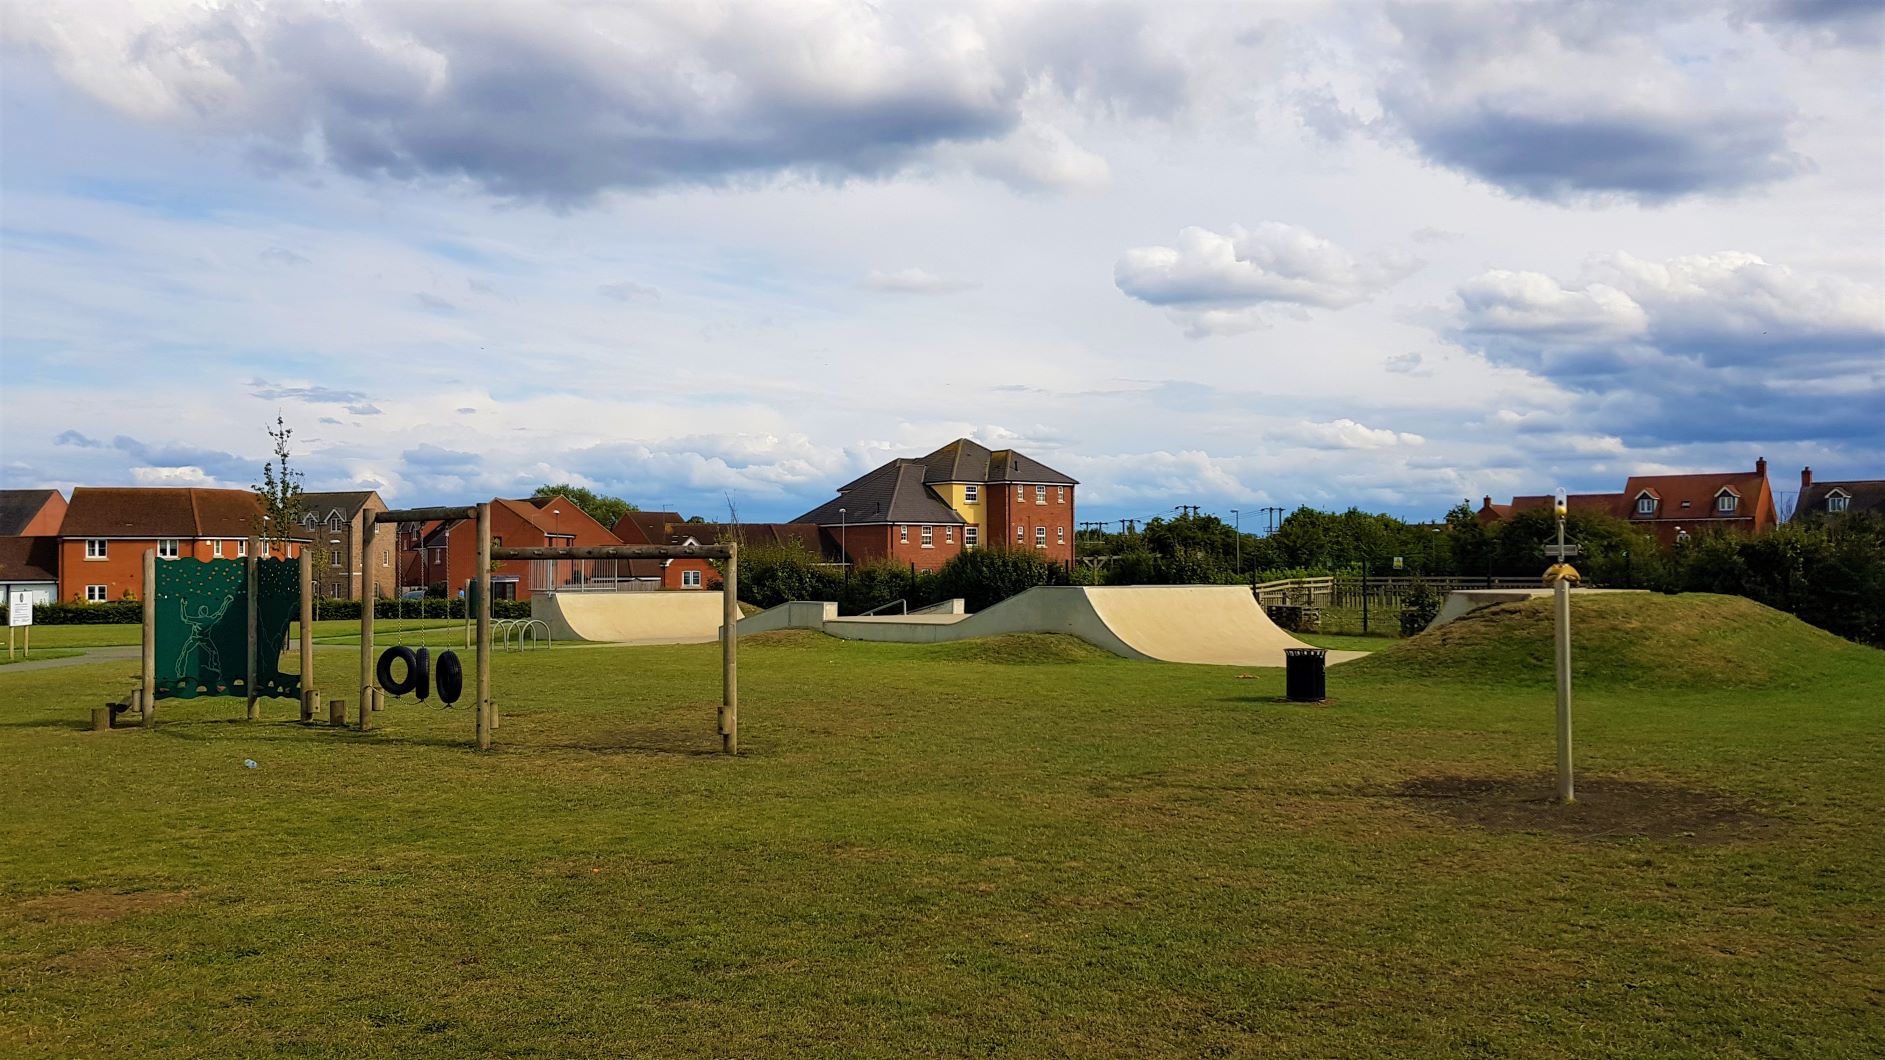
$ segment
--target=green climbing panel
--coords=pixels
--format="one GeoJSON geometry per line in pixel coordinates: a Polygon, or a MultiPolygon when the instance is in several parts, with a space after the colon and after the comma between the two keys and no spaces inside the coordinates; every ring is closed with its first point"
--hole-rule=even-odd
{"type": "MultiPolygon", "coordinates": [[[[209,560],[177,559],[156,563],[155,610],[156,699],[217,695],[247,697],[248,608],[245,560],[209,560]]],[[[300,676],[279,672],[280,649],[285,646],[288,627],[300,608],[297,561],[264,559],[257,562],[257,655],[255,696],[299,697],[300,676]]]]}

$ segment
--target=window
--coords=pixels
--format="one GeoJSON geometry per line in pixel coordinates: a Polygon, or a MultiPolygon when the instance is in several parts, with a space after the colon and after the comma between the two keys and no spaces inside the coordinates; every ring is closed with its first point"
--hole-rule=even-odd
{"type": "Polygon", "coordinates": [[[329,549],[329,564],[332,566],[339,566],[342,562],[342,550],[338,549],[329,549]]]}
{"type": "Polygon", "coordinates": [[[338,599],[344,597],[345,590],[341,583],[334,583],[329,586],[329,590],[328,594],[330,598],[338,599]]]}
{"type": "Polygon", "coordinates": [[[1022,501],[1025,499],[1024,488],[1020,483],[1015,486],[1015,501],[1022,501]]]}
{"type": "Polygon", "coordinates": [[[1047,528],[1044,526],[1035,527],[1035,546],[1038,548],[1046,548],[1046,532],[1047,528]]]}
{"type": "Polygon", "coordinates": [[[920,543],[922,548],[929,548],[933,547],[933,527],[926,525],[921,527],[920,536],[920,543]]]}
{"type": "Polygon", "coordinates": [[[945,526],[945,543],[954,544],[954,535],[953,526],[945,526]]]}
{"type": "Polygon", "coordinates": [[[224,543],[220,540],[212,541],[212,558],[223,558],[224,543]]]}
{"type": "Polygon", "coordinates": [[[1057,544],[1065,544],[1065,527],[1056,527],[1056,532],[1057,544]]]}
{"type": "Polygon", "coordinates": [[[382,566],[384,567],[389,565],[389,554],[388,550],[382,549],[382,566]]]}
{"type": "Polygon", "coordinates": [[[979,502],[979,485],[975,484],[970,484],[965,486],[964,491],[964,504],[974,504],[979,502]]]}
{"type": "Polygon", "coordinates": [[[329,531],[337,533],[343,528],[343,522],[337,511],[330,514],[328,525],[329,531]]]}
{"type": "Polygon", "coordinates": [[[246,557],[247,553],[247,539],[237,541],[237,557],[246,557]]]}
{"type": "Polygon", "coordinates": [[[89,560],[107,558],[108,548],[106,540],[102,539],[87,539],[85,543],[85,558],[89,560]]]}
{"type": "Polygon", "coordinates": [[[1015,528],[1015,538],[1018,543],[1024,543],[1025,539],[1024,534],[1024,528],[1018,524],[1015,528]]]}
{"type": "Polygon", "coordinates": [[[1035,485],[1035,504],[1046,504],[1047,488],[1045,485],[1035,485]]]}
{"type": "Polygon", "coordinates": [[[978,526],[970,525],[964,527],[964,548],[973,548],[977,546],[979,537],[978,526]]]}
{"type": "Polygon", "coordinates": [[[160,559],[178,559],[179,551],[177,539],[160,539],[157,545],[157,554],[160,559]]]}
{"type": "Polygon", "coordinates": [[[309,513],[304,516],[303,522],[305,527],[309,529],[315,528],[318,522],[317,518],[313,513],[309,513]]]}
{"type": "Polygon", "coordinates": [[[1848,511],[1849,496],[1842,492],[1835,492],[1828,495],[1826,503],[1826,510],[1830,513],[1842,513],[1848,511]]]}
{"type": "Polygon", "coordinates": [[[1732,513],[1737,510],[1738,502],[1738,496],[1725,491],[1717,495],[1716,502],[1717,511],[1723,513],[1732,513]]]}
{"type": "Polygon", "coordinates": [[[1636,504],[1636,510],[1638,514],[1644,515],[1653,514],[1655,510],[1656,503],[1654,498],[1647,494],[1643,494],[1638,497],[1636,504]]]}
{"type": "Polygon", "coordinates": [[[899,525],[899,542],[903,544],[907,544],[909,539],[907,525],[899,525]]]}
{"type": "Polygon", "coordinates": [[[92,584],[85,587],[86,601],[92,603],[105,602],[107,598],[107,586],[102,584],[92,584]]]}
{"type": "Polygon", "coordinates": [[[1066,501],[1065,486],[1056,486],[1056,503],[1064,504],[1066,501]]]}
{"type": "Polygon", "coordinates": [[[686,570],[682,572],[682,587],[694,589],[701,588],[702,584],[702,572],[698,570],[686,570]]]}

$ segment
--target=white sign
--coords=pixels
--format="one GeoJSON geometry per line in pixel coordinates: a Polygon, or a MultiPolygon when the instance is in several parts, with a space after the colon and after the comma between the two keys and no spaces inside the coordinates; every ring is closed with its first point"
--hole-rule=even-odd
{"type": "Polygon", "coordinates": [[[8,627],[28,627],[32,625],[32,612],[34,601],[33,593],[29,590],[14,590],[9,593],[8,606],[8,627]]]}
{"type": "Polygon", "coordinates": [[[1398,570],[1404,569],[1403,556],[1394,556],[1392,563],[1393,569],[1398,570]]]}

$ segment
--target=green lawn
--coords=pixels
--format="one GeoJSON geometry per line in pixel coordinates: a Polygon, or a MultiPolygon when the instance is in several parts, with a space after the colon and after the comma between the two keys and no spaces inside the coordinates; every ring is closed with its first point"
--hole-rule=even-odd
{"type": "Polygon", "coordinates": [[[85,654],[82,650],[63,648],[41,648],[35,645],[29,656],[23,648],[16,647],[15,652],[10,656],[0,652],[0,666],[16,663],[71,657],[85,654]]]}
{"type": "Polygon", "coordinates": [[[1281,671],[1143,664],[1035,644],[877,645],[789,633],[742,646],[742,756],[717,756],[718,653],[712,645],[496,655],[495,684],[504,715],[493,753],[474,752],[470,711],[396,702],[371,734],[296,725],[285,701],[245,724],[236,699],[165,702],[155,731],[84,732],[85,707],[123,691],[115,666],[87,666],[0,676],[0,1055],[33,1056],[1079,1055],[1850,1057],[1885,1051],[1885,717],[1885,652],[1827,647],[1811,660],[1815,681],[1588,685],[1576,707],[1586,808],[1601,813],[1606,781],[1712,792],[1740,815],[1642,839],[1533,802],[1527,828],[1485,828],[1442,813],[1464,803],[1396,793],[1417,777],[1521,778],[1543,795],[1553,755],[1550,689],[1396,677],[1392,664],[1329,671],[1331,705],[1280,703],[1281,671]]]}
{"type": "MultiPolygon", "coordinates": [[[[39,647],[80,648],[140,644],[141,625],[134,624],[52,625],[34,627],[33,639],[36,652],[39,647]]],[[[462,629],[463,621],[459,619],[408,619],[376,619],[376,641],[384,638],[390,631],[431,629],[462,629]]],[[[315,643],[358,643],[359,620],[322,620],[314,623],[315,643]]],[[[299,623],[290,623],[290,639],[298,637],[299,623]]],[[[440,642],[441,635],[433,634],[433,643],[440,642]]]]}

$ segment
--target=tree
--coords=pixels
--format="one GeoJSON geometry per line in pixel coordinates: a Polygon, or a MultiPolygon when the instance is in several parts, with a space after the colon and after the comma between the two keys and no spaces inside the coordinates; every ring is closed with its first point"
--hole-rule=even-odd
{"type": "MultiPolygon", "coordinates": [[[[273,461],[264,463],[262,482],[251,487],[261,500],[262,508],[252,525],[254,536],[262,541],[266,554],[277,554],[271,546],[281,542],[280,556],[287,556],[287,544],[302,527],[305,510],[301,472],[291,465],[291,440],[293,432],[278,413],[276,424],[267,431],[273,442],[273,461]]],[[[310,541],[303,544],[309,557],[311,580],[316,589],[327,584],[327,552],[310,541]]]]}
{"type": "Polygon", "coordinates": [[[605,527],[612,527],[627,512],[640,510],[638,506],[621,498],[602,494],[567,483],[542,485],[533,492],[532,499],[560,496],[570,501],[605,527]]]}

